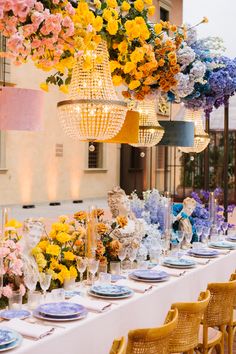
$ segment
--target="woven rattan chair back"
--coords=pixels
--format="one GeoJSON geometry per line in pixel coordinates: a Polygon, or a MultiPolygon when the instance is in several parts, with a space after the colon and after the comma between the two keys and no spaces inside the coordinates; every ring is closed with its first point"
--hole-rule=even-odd
{"type": "Polygon", "coordinates": [[[119,339],[115,339],[113,342],[112,347],[109,354],[125,354],[126,352],[126,348],[125,337],[123,337],[119,339]]]}
{"type": "Polygon", "coordinates": [[[234,305],[236,288],[236,280],[223,283],[210,283],[207,288],[211,294],[209,303],[204,316],[204,324],[208,327],[213,327],[217,326],[219,327],[223,325],[229,324],[231,319],[233,306],[234,305]]]}
{"type": "MultiPolygon", "coordinates": [[[[236,281],[236,273],[232,273],[234,274],[231,274],[230,281],[236,281]]],[[[235,309],[236,307],[236,291],[235,291],[234,306],[235,309]]]]}
{"type": "Polygon", "coordinates": [[[211,292],[207,291],[200,294],[199,301],[191,303],[174,303],[171,308],[174,309],[178,309],[178,321],[177,326],[171,337],[170,344],[169,348],[171,353],[181,352],[185,352],[195,348],[197,346],[199,339],[198,340],[199,331],[201,320],[210,300],[210,293],[211,292]]]}
{"type": "Polygon", "coordinates": [[[167,318],[168,318],[168,322],[162,326],[157,328],[144,329],[140,329],[134,330],[129,332],[128,337],[128,343],[127,347],[126,354],[165,354],[169,353],[169,343],[171,335],[175,329],[177,325],[178,315],[178,310],[174,309],[169,311],[167,318]]]}

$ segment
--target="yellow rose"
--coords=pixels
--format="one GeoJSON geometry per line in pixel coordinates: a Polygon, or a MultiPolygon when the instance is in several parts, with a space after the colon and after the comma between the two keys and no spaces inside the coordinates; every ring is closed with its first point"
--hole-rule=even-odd
{"type": "Polygon", "coordinates": [[[103,26],[103,21],[102,17],[98,16],[97,16],[94,21],[93,26],[97,32],[101,31],[101,30],[103,26]]]}
{"type": "Polygon", "coordinates": [[[64,232],[59,232],[56,237],[57,241],[63,244],[71,240],[71,236],[68,234],[64,232]]]}
{"type": "Polygon", "coordinates": [[[131,7],[129,3],[127,1],[123,1],[121,6],[121,10],[124,11],[129,11],[131,7]]]}
{"type": "Polygon", "coordinates": [[[46,267],[47,263],[47,262],[44,257],[42,253],[37,255],[36,256],[36,260],[38,267],[42,268],[43,269],[46,267]]]}
{"type": "Polygon", "coordinates": [[[70,270],[70,277],[72,278],[76,278],[78,273],[77,272],[76,268],[73,266],[71,266],[69,272],[70,270]]]}
{"type": "Polygon", "coordinates": [[[130,60],[134,63],[137,63],[142,61],[144,57],[145,51],[145,49],[140,47],[136,47],[136,49],[132,52],[130,56],[130,60]]]}
{"type": "Polygon", "coordinates": [[[134,6],[137,11],[142,12],[144,9],[144,4],[142,0],[137,0],[134,2],[134,6]]]}
{"type": "Polygon", "coordinates": [[[148,14],[149,16],[153,16],[154,15],[156,10],[155,6],[150,6],[148,9],[148,14]]]}
{"type": "Polygon", "coordinates": [[[38,246],[41,250],[45,252],[46,250],[47,245],[48,247],[49,241],[48,240],[44,240],[39,242],[38,246]]]}
{"type": "Polygon", "coordinates": [[[63,252],[64,256],[64,259],[69,261],[73,261],[75,258],[76,257],[72,252],[68,251],[67,252],[63,252]]]}
{"type": "Polygon", "coordinates": [[[162,28],[163,28],[161,24],[159,23],[158,23],[154,25],[154,28],[155,32],[157,35],[161,33],[162,32],[162,28]]]}
{"type": "Polygon", "coordinates": [[[122,41],[120,44],[119,42],[118,48],[119,52],[123,54],[124,53],[126,52],[128,48],[128,44],[126,40],[122,41]]]}
{"type": "Polygon", "coordinates": [[[115,75],[112,77],[113,84],[114,86],[118,86],[121,85],[123,80],[121,76],[115,75]]]}
{"type": "Polygon", "coordinates": [[[152,6],[153,2],[152,0],[144,0],[144,2],[145,4],[150,6],[151,4],[152,6]]]}
{"type": "Polygon", "coordinates": [[[141,84],[139,80],[132,80],[129,85],[130,86],[128,86],[130,90],[134,90],[140,86],[141,84]]]}
{"type": "Polygon", "coordinates": [[[46,92],[49,92],[49,87],[47,83],[41,83],[40,86],[41,89],[46,92]]]}
{"type": "Polygon", "coordinates": [[[14,229],[20,228],[22,227],[22,223],[18,222],[16,219],[12,219],[10,220],[5,224],[5,228],[16,228],[14,229]]]}
{"type": "Polygon", "coordinates": [[[58,222],[54,223],[52,225],[52,231],[56,231],[57,232],[61,231],[64,232],[68,232],[69,230],[69,225],[64,223],[58,222]]]}
{"type": "Polygon", "coordinates": [[[117,33],[118,29],[118,21],[113,19],[110,19],[108,22],[106,29],[109,33],[111,35],[115,35],[117,33]]]}
{"type": "Polygon", "coordinates": [[[67,215],[62,215],[60,216],[59,217],[59,221],[60,223],[64,223],[69,219],[67,215]]]}
{"type": "Polygon", "coordinates": [[[46,253],[53,256],[57,256],[59,255],[61,250],[59,246],[57,245],[48,245],[46,248],[46,253]]]}
{"type": "Polygon", "coordinates": [[[103,12],[103,18],[107,21],[108,21],[113,18],[118,19],[118,14],[116,10],[112,9],[105,9],[103,12]]]}
{"type": "Polygon", "coordinates": [[[107,4],[109,7],[116,8],[118,5],[116,0],[107,0],[107,4]]]}
{"type": "Polygon", "coordinates": [[[31,253],[34,257],[35,256],[38,254],[42,253],[42,249],[39,247],[38,246],[34,247],[31,251],[31,253]]]}
{"type": "Polygon", "coordinates": [[[125,74],[129,73],[133,70],[137,68],[136,67],[135,63],[131,62],[127,62],[124,67],[124,72],[125,74]]]}

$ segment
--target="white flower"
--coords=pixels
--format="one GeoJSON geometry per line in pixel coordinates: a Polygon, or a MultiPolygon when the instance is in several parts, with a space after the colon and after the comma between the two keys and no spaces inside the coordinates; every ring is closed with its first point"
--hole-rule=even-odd
{"type": "Polygon", "coordinates": [[[202,62],[197,60],[197,61],[194,62],[192,67],[190,71],[190,79],[194,80],[196,82],[203,82],[203,79],[206,72],[206,65],[202,62]]]}
{"type": "Polygon", "coordinates": [[[195,58],[196,54],[195,54],[194,50],[185,43],[184,44],[177,52],[177,60],[178,62],[181,66],[181,71],[182,71],[191,63],[195,60],[195,58]]]}
{"type": "Polygon", "coordinates": [[[194,81],[192,80],[191,79],[189,75],[186,75],[182,73],[178,73],[175,77],[178,83],[176,89],[175,88],[175,93],[178,97],[182,97],[183,98],[189,95],[193,92],[194,88],[194,81]]]}

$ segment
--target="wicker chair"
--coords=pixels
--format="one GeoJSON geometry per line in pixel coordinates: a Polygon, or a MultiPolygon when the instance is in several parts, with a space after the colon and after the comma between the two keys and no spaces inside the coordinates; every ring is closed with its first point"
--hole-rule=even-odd
{"type": "Polygon", "coordinates": [[[111,351],[110,349],[110,354],[125,354],[126,350],[126,346],[125,337],[122,337],[122,338],[114,340],[112,346],[111,351]]]}
{"type": "Polygon", "coordinates": [[[224,338],[225,328],[232,323],[232,319],[233,307],[236,289],[236,281],[229,281],[231,282],[219,283],[214,283],[208,284],[208,289],[211,294],[209,303],[204,315],[203,320],[203,324],[200,328],[199,344],[195,349],[197,353],[202,353],[204,354],[211,353],[214,347],[220,354],[224,354],[224,338]],[[218,329],[212,328],[217,327],[218,329]]]}
{"type": "Polygon", "coordinates": [[[174,303],[171,308],[174,309],[178,309],[178,323],[176,328],[171,337],[169,351],[171,353],[177,353],[182,352],[190,354],[194,353],[194,349],[197,345],[199,341],[198,337],[199,333],[200,324],[204,313],[208,305],[210,298],[210,292],[207,290],[206,292],[201,294],[202,295],[200,301],[196,302],[178,303],[174,303]]]}
{"type": "MultiPolygon", "coordinates": [[[[232,320],[231,325],[227,326],[227,332],[226,332],[228,336],[228,353],[231,354],[233,353],[233,345],[234,337],[236,333],[236,290],[235,293],[233,308],[234,306],[232,320]]],[[[230,281],[236,281],[236,273],[233,273],[230,278],[230,281]]]]}
{"type": "Polygon", "coordinates": [[[168,322],[162,326],[157,328],[143,329],[139,329],[130,331],[128,335],[128,343],[126,351],[126,354],[165,354],[169,353],[169,343],[171,335],[175,329],[177,325],[178,315],[178,310],[174,309],[169,311],[168,316],[168,322]]]}

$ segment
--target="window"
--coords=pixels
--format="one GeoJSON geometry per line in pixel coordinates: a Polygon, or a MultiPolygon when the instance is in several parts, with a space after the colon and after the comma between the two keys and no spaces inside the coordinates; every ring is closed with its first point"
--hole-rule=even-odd
{"type": "Polygon", "coordinates": [[[169,11],[163,7],[160,7],[160,19],[163,21],[169,21],[169,11]]]}
{"type": "MultiPolygon", "coordinates": [[[[93,145],[95,148],[95,150],[90,152],[88,148],[87,158],[87,165],[86,170],[92,170],[90,171],[97,170],[104,170],[105,172],[105,144],[96,142],[94,142],[93,145]]],[[[89,148],[89,145],[91,145],[90,143],[88,146],[89,148]]]]}

